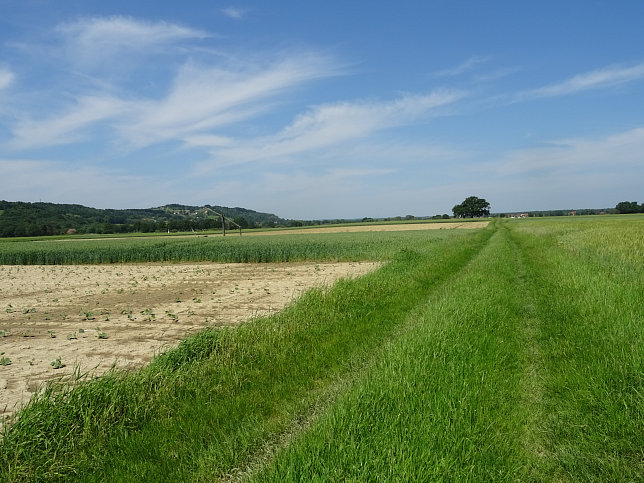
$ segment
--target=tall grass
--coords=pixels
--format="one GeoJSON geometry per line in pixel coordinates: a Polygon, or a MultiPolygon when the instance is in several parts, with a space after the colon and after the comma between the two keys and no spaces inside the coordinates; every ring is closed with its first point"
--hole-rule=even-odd
{"type": "Polygon", "coordinates": [[[531,285],[538,303],[537,313],[541,323],[539,340],[543,355],[542,369],[545,417],[541,425],[549,464],[543,464],[543,474],[554,479],[595,479],[603,481],[641,481],[644,477],[644,333],[644,267],[641,257],[644,241],[642,233],[644,218],[631,218],[626,220],[585,220],[577,222],[578,230],[535,236],[532,230],[537,224],[526,224],[514,230],[514,237],[524,250],[532,274],[531,285]]]}

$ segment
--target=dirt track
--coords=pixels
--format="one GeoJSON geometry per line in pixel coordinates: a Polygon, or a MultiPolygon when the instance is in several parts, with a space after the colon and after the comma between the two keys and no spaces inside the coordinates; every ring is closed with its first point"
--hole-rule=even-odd
{"type": "Polygon", "coordinates": [[[332,284],[337,278],[363,274],[375,268],[375,263],[307,264],[175,264],[64,266],[0,266],[0,351],[11,360],[11,365],[0,365],[0,417],[10,415],[18,404],[27,400],[45,380],[72,373],[77,364],[82,371],[93,370],[99,375],[116,361],[119,367],[136,367],[150,361],[154,353],[165,346],[174,345],[187,334],[206,326],[234,324],[256,315],[264,315],[280,309],[310,287],[332,284]],[[50,363],[59,358],[65,367],[56,370],[50,363]]]}

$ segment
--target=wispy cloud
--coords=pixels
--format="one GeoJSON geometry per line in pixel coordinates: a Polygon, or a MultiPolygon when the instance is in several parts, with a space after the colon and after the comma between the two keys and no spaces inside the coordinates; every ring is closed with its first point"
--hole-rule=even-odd
{"type": "Polygon", "coordinates": [[[51,115],[45,119],[23,119],[15,124],[10,147],[20,149],[66,144],[82,139],[88,127],[109,121],[109,124],[103,124],[103,135],[122,145],[124,141],[133,148],[140,148],[156,143],[169,140],[182,141],[190,144],[203,143],[220,145],[223,137],[211,131],[257,115],[265,109],[264,103],[278,93],[311,80],[339,74],[341,70],[328,58],[310,53],[306,55],[295,55],[279,59],[268,65],[239,68],[210,67],[187,63],[180,69],[166,95],[159,98],[141,98],[127,99],[104,93],[81,95],[61,113],[51,115]]]}
{"type": "Polygon", "coordinates": [[[311,152],[348,142],[363,139],[383,130],[416,122],[422,117],[431,115],[432,111],[461,99],[465,94],[459,91],[447,91],[441,90],[424,95],[407,95],[389,102],[377,101],[364,101],[348,102],[320,105],[297,117],[294,122],[275,135],[249,140],[240,140],[236,147],[219,149],[213,149],[213,162],[201,166],[202,170],[228,164],[236,164],[262,160],[272,162],[299,154],[311,152]]]}
{"type": "Polygon", "coordinates": [[[7,68],[0,67],[0,90],[6,89],[8,87],[13,83],[15,79],[15,75],[12,71],[7,68]]]}
{"type": "Polygon", "coordinates": [[[517,101],[539,98],[563,96],[589,90],[609,87],[644,79],[644,63],[640,63],[629,67],[619,66],[611,66],[580,74],[558,83],[552,84],[535,89],[522,92],[516,95],[517,101]]]}
{"type": "MultiPolygon", "coordinates": [[[[268,65],[236,70],[200,66],[190,63],[185,65],[178,74],[168,95],[163,99],[144,103],[131,121],[125,122],[120,133],[135,145],[143,145],[165,139],[183,139],[192,143],[205,139],[202,135],[210,135],[213,128],[226,126],[254,116],[263,111],[265,101],[278,93],[311,80],[340,74],[340,70],[329,59],[312,53],[306,55],[296,55],[280,59],[268,65]]],[[[220,136],[210,137],[219,145],[220,136]]]]}
{"type": "Polygon", "coordinates": [[[239,8],[230,6],[231,7],[224,8],[220,11],[230,18],[235,19],[241,19],[247,14],[248,10],[243,8],[239,8]]]}
{"type": "Polygon", "coordinates": [[[167,22],[150,22],[122,16],[84,18],[73,22],[60,24],[56,29],[63,37],[67,47],[71,52],[74,59],[87,64],[94,63],[104,63],[107,56],[112,56],[122,52],[131,53],[139,51],[149,52],[151,48],[166,47],[180,41],[190,39],[201,39],[211,36],[207,32],[167,22]]]}
{"type": "Polygon", "coordinates": [[[536,174],[569,177],[585,171],[603,169],[608,171],[613,170],[628,170],[635,166],[641,166],[644,149],[644,126],[598,139],[577,138],[556,140],[541,147],[527,148],[509,153],[499,161],[491,164],[480,165],[480,169],[486,172],[493,171],[502,176],[523,176],[536,174]]]}
{"type": "Polygon", "coordinates": [[[77,102],[64,113],[44,120],[24,120],[17,123],[13,130],[13,138],[8,146],[15,149],[35,148],[66,144],[83,139],[85,129],[94,124],[126,113],[131,110],[131,106],[127,103],[116,98],[107,96],[82,96],[77,102]]]}
{"type": "Polygon", "coordinates": [[[456,76],[461,75],[473,69],[478,65],[483,64],[489,61],[489,57],[477,56],[473,56],[458,65],[444,70],[439,71],[433,74],[434,77],[452,77],[456,76]]]}

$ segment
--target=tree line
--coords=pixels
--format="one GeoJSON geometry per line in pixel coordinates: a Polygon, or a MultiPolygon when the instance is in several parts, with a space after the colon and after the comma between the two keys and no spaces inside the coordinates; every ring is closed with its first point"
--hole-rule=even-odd
{"type": "Polygon", "coordinates": [[[635,201],[622,201],[617,204],[615,208],[618,213],[623,214],[640,213],[644,213],[644,202],[640,205],[635,201]]]}
{"type": "Polygon", "coordinates": [[[1,200],[0,205],[0,237],[14,237],[59,235],[75,233],[82,234],[149,233],[153,232],[210,230],[221,227],[220,213],[243,228],[250,228],[283,224],[284,220],[272,214],[258,212],[239,207],[234,208],[206,205],[200,207],[174,204],[155,208],[143,209],[98,209],[75,204],[12,202],[1,200]]]}

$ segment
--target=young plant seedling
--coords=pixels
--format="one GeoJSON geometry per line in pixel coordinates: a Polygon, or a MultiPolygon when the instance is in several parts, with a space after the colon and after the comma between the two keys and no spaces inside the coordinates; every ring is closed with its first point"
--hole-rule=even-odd
{"type": "Polygon", "coordinates": [[[3,366],[11,365],[12,362],[11,362],[10,358],[4,356],[5,353],[3,352],[1,353],[0,354],[0,365],[3,366]]]}
{"type": "Polygon", "coordinates": [[[55,369],[57,369],[65,367],[65,366],[64,362],[63,364],[60,357],[58,357],[58,358],[50,363],[51,366],[55,369]]]}
{"type": "Polygon", "coordinates": [[[81,316],[84,318],[81,320],[95,320],[95,317],[93,312],[89,311],[85,312],[81,312],[81,316]]]}

